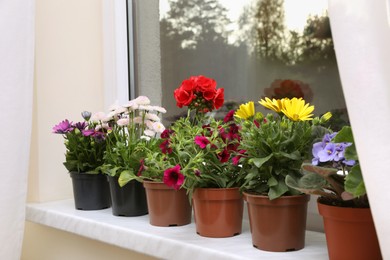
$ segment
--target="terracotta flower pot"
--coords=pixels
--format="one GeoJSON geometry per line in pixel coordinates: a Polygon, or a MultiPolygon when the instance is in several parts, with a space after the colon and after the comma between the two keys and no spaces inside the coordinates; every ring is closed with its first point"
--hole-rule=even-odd
{"type": "Polygon", "coordinates": [[[119,186],[118,181],[118,177],[108,176],[109,183],[112,202],[112,211],[113,215],[118,216],[137,216],[146,215],[148,212],[146,196],[145,190],[142,184],[136,180],[132,180],[122,187],[119,186]]]}
{"type": "Polygon", "coordinates": [[[194,190],[193,199],[193,204],[196,228],[196,232],[201,236],[217,238],[236,236],[242,232],[243,204],[243,200],[238,188],[198,188],[194,190]]]}
{"type": "Polygon", "coordinates": [[[369,259],[371,260],[382,259],[380,248],[373,221],[370,209],[368,208],[349,208],[326,205],[318,201],[317,203],[320,215],[323,216],[324,225],[329,255],[329,259],[334,260],[342,260],[347,259],[362,260],[369,259]]]}
{"type": "Polygon", "coordinates": [[[70,172],[70,177],[72,178],[72,182],[73,192],[74,196],[75,208],[79,210],[96,210],[108,208],[111,206],[110,192],[109,187],[106,176],[101,174],[88,174],[84,173],[70,172]]]}
{"type": "Polygon", "coordinates": [[[143,184],[145,188],[146,192],[147,201],[149,214],[149,220],[151,225],[158,226],[166,227],[173,226],[179,226],[186,225],[191,223],[192,209],[185,189],[175,190],[162,182],[143,181],[143,184]]]}
{"type": "Polygon", "coordinates": [[[283,196],[277,199],[269,200],[268,196],[261,196],[248,193],[244,193],[244,198],[247,202],[253,246],[262,250],[276,252],[294,251],[304,248],[305,242],[306,219],[307,213],[307,205],[310,198],[310,195],[283,196]]]}

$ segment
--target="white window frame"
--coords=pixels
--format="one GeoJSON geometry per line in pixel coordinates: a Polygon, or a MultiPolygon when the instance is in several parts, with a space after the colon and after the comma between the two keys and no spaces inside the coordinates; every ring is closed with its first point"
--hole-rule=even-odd
{"type": "Polygon", "coordinates": [[[102,0],[103,9],[103,48],[104,52],[103,57],[104,104],[105,108],[116,102],[123,104],[131,98],[135,98],[135,88],[134,49],[133,4],[133,0],[102,0]]]}

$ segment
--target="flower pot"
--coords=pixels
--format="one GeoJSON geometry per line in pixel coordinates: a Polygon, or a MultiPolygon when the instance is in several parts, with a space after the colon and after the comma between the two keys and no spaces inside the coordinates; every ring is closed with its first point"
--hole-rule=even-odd
{"type": "Polygon", "coordinates": [[[225,237],[231,237],[242,233],[243,203],[242,196],[238,188],[198,188],[194,190],[193,199],[194,216],[196,227],[196,232],[200,235],[206,237],[220,238],[225,237]]]}
{"type": "Polygon", "coordinates": [[[351,208],[332,206],[324,204],[319,201],[317,203],[320,215],[323,215],[324,227],[328,249],[329,259],[333,260],[350,259],[358,260],[369,259],[371,260],[382,259],[379,245],[370,209],[368,208],[351,208]]]}
{"type": "Polygon", "coordinates": [[[147,214],[148,212],[145,190],[142,184],[136,180],[132,180],[122,187],[119,186],[118,181],[118,177],[108,176],[110,188],[112,203],[112,211],[113,215],[118,216],[139,216],[147,214]]]}
{"type": "Polygon", "coordinates": [[[247,202],[251,233],[253,246],[262,250],[276,252],[294,251],[304,248],[305,242],[306,219],[307,211],[307,205],[310,198],[310,195],[283,196],[273,200],[269,200],[268,196],[261,196],[248,193],[244,193],[244,198],[247,202]]]}
{"type": "Polygon", "coordinates": [[[144,185],[146,193],[150,224],[156,226],[168,227],[171,226],[179,226],[186,225],[191,223],[191,217],[192,209],[190,204],[189,199],[184,189],[176,190],[172,188],[161,182],[144,181],[143,185],[144,185]]]}
{"type": "Polygon", "coordinates": [[[72,179],[73,192],[75,205],[75,208],[79,210],[98,210],[102,209],[109,208],[111,204],[110,194],[109,190],[109,186],[105,175],[99,174],[88,174],[84,173],[70,172],[70,176],[72,179]]]}

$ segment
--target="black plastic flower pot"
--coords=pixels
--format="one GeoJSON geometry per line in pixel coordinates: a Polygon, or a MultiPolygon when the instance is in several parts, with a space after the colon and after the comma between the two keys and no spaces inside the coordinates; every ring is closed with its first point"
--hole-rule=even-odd
{"type": "Polygon", "coordinates": [[[148,212],[146,193],[142,183],[135,180],[132,180],[122,187],[119,186],[118,181],[118,177],[108,176],[110,188],[112,204],[112,211],[113,215],[118,216],[137,216],[146,215],[148,212]]]}
{"type": "Polygon", "coordinates": [[[73,192],[74,196],[75,208],[79,210],[98,210],[108,208],[111,206],[111,202],[109,185],[106,176],[101,174],[88,174],[84,173],[70,172],[70,177],[72,178],[73,192]]]}

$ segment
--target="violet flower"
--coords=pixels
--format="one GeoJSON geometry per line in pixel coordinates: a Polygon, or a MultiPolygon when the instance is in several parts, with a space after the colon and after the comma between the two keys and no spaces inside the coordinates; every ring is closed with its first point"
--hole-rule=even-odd
{"type": "Polygon", "coordinates": [[[61,122],[53,127],[52,132],[58,134],[65,134],[69,132],[73,131],[74,127],[73,127],[71,122],[70,122],[66,119],[61,122]]]}

